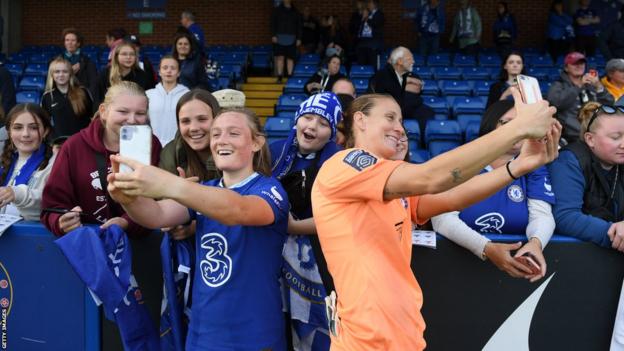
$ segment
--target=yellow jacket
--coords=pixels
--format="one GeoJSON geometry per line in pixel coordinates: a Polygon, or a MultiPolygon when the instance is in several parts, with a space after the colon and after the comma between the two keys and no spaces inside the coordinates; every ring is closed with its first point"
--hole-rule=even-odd
{"type": "Polygon", "coordinates": [[[614,97],[614,101],[616,101],[621,97],[624,95],[624,86],[620,87],[618,87],[610,81],[608,80],[607,76],[604,76],[601,80],[601,82],[605,87],[610,94],[614,97]]]}

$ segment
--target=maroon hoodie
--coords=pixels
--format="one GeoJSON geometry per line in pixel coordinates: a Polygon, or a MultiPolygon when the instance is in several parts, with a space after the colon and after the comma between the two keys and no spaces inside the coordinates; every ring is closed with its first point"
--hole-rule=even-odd
{"type": "MultiPolygon", "coordinates": [[[[111,152],[106,149],[103,143],[104,128],[99,118],[95,118],[87,127],[68,139],[62,147],[57,156],[49,178],[43,192],[41,208],[70,209],[79,205],[88,216],[81,219],[82,223],[103,223],[112,217],[122,217],[128,221],[129,226],[126,232],[132,236],[147,234],[148,230],[133,222],[120,205],[106,198],[106,192],[101,186],[95,154],[104,153],[109,173],[111,172],[110,163],[111,152]]],[[[59,225],[59,218],[61,214],[41,211],[41,222],[57,236],[63,235],[59,225]]],[[[156,137],[152,137],[152,152],[151,163],[157,166],[161,149],[161,145],[156,137]]]]}

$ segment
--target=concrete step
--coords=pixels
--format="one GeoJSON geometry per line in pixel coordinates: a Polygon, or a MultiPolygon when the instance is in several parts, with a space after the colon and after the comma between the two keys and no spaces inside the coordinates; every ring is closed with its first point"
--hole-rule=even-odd
{"type": "Polygon", "coordinates": [[[246,99],[273,99],[276,101],[282,93],[281,91],[245,91],[244,94],[245,92],[246,99]]]}
{"type": "Polygon", "coordinates": [[[257,99],[253,98],[251,99],[247,98],[245,103],[246,107],[252,108],[253,107],[269,107],[273,108],[276,103],[276,99],[257,99]]]}
{"type": "Polygon", "coordinates": [[[282,84],[268,84],[250,83],[246,83],[242,85],[242,91],[263,91],[280,92],[280,94],[283,90],[284,85],[282,84]]]}
{"type": "Polygon", "coordinates": [[[269,116],[273,116],[274,114],[274,108],[272,107],[249,107],[250,109],[256,113],[256,115],[264,117],[269,116]]]}
{"type": "Polygon", "coordinates": [[[277,78],[275,77],[248,77],[247,79],[247,83],[259,83],[266,84],[275,83],[277,82],[277,78]]]}

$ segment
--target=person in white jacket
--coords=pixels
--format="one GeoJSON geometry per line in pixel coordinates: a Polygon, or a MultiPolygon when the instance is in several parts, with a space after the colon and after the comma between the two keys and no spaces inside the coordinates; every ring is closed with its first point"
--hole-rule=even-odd
{"type": "Polygon", "coordinates": [[[39,220],[41,209],[41,203],[42,193],[51,170],[54,160],[52,149],[44,140],[51,130],[50,118],[46,111],[36,104],[28,103],[16,105],[8,114],[6,125],[9,137],[4,147],[0,160],[0,201],[1,213],[20,215],[27,220],[39,220]]]}
{"type": "Polygon", "coordinates": [[[150,121],[153,132],[157,137],[163,146],[173,140],[178,129],[176,119],[176,106],[178,101],[182,95],[189,91],[187,87],[178,83],[178,78],[180,75],[179,63],[172,55],[166,55],[161,58],[159,69],[159,74],[161,78],[161,82],[154,88],[146,91],[149,101],[149,113],[150,121]]]}

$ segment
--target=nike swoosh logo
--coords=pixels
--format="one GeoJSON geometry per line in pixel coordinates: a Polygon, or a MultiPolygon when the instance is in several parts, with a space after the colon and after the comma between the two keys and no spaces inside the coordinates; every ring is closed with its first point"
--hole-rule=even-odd
{"type": "Polygon", "coordinates": [[[556,273],[553,273],[550,277],[541,284],[505,321],[494,334],[487,343],[482,350],[485,351],[498,351],[502,350],[511,351],[529,351],[529,335],[531,323],[535,310],[542,295],[549,283],[556,273]]]}

